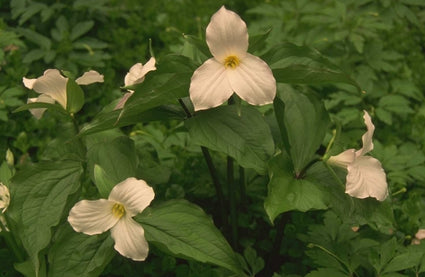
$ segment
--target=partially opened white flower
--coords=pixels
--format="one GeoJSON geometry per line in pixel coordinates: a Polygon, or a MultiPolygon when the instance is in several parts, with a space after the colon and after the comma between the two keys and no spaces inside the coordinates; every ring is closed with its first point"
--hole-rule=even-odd
{"type": "MultiPolygon", "coordinates": [[[[41,77],[34,79],[23,78],[23,83],[28,89],[32,89],[41,95],[37,98],[31,98],[27,101],[30,103],[36,102],[49,103],[54,103],[56,100],[65,110],[67,103],[67,95],[66,91],[68,79],[61,74],[59,70],[55,69],[47,69],[41,77]]],[[[85,73],[80,77],[76,79],[76,83],[80,85],[86,85],[91,84],[97,82],[104,82],[104,76],[93,70],[90,71],[85,73]]],[[[46,109],[33,109],[36,111],[31,111],[35,117],[40,118],[46,109]]]]}
{"type": "Polygon", "coordinates": [[[153,190],[145,181],[134,178],[128,178],[115,186],[109,195],[108,199],[90,200],[83,200],[76,203],[69,213],[68,220],[75,231],[84,233],[88,235],[96,235],[111,230],[111,235],[115,242],[114,248],[122,255],[137,261],[142,261],[146,259],[149,249],[148,244],[144,236],[144,228],[131,218],[141,212],[150,204],[155,195],[153,190]]]}
{"type": "Polygon", "coordinates": [[[206,42],[213,56],[201,65],[194,73],[191,79],[190,88],[190,97],[195,110],[203,110],[221,105],[235,93],[241,98],[250,104],[255,105],[262,105],[272,103],[276,93],[276,81],[269,66],[264,61],[257,57],[248,53],[248,36],[247,27],[244,21],[235,13],[222,6],[212,17],[210,22],[206,30],[206,42]]]}
{"type": "Polygon", "coordinates": [[[3,213],[6,211],[10,203],[10,195],[8,187],[4,185],[4,184],[0,182],[0,212],[3,213]]]}
{"type": "Polygon", "coordinates": [[[364,156],[374,148],[372,139],[375,128],[368,113],[364,110],[364,121],[368,131],[362,136],[363,147],[357,151],[354,149],[349,149],[336,156],[331,156],[327,162],[347,169],[348,173],[346,177],[346,193],[353,197],[360,198],[373,197],[382,202],[388,196],[388,187],[385,173],[380,162],[376,159],[370,156],[364,156]]]}
{"type": "MultiPolygon", "coordinates": [[[[145,76],[148,72],[156,70],[155,63],[156,61],[154,57],[151,57],[147,63],[143,66],[142,63],[137,63],[131,67],[129,71],[126,75],[124,80],[125,86],[126,87],[141,83],[145,80],[145,76]]],[[[124,94],[124,95],[114,109],[114,110],[121,109],[123,108],[126,102],[129,98],[134,92],[133,90],[128,90],[128,92],[124,94]]]]}

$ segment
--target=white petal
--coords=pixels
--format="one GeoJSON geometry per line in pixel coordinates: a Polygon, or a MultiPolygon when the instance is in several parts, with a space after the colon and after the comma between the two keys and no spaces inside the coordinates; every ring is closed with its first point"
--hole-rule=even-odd
{"type": "MultiPolygon", "coordinates": [[[[37,98],[29,98],[27,99],[27,103],[37,103],[35,102],[48,103],[53,104],[55,102],[52,98],[47,95],[43,94],[42,94],[37,98]]],[[[31,109],[29,110],[34,117],[38,119],[40,119],[44,113],[46,109],[47,108],[37,108],[35,109],[31,109]]]]}
{"type": "Polygon", "coordinates": [[[234,93],[228,81],[228,79],[224,65],[218,62],[213,57],[199,67],[194,73],[191,79],[190,87],[189,91],[191,100],[194,106],[195,111],[211,108],[218,106],[225,102],[234,93]]]}
{"type": "Polygon", "coordinates": [[[33,89],[34,83],[38,80],[36,79],[30,79],[23,77],[23,80],[24,86],[28,88],[29,89],[33,89]]]}
{"type": "Polygon", "coordinates": [[[382,201],[387,197],[388,193],[388,186],[386,180],[386,175],[384,171],[380,162],[376,159],[372,157],[368,156],[361,156],[355,160],[352,164],[348,165],[348,173],[346,179],[346,193],[353,197],[360,198],[373,197],[380,201],[382,201]]]}
{"type": "Polygon", "coordinates": [[[68,220],[71,225],[75,231],[84,233],[89,235],[93,235],[102,233],[110,229],[118,222],[119,218],[114,216],[112,213],[112,208],[115,203],[111,201],[104,199],[97,200],[83,200],[76,203],[69,213],[68,220]]]}
{"type": "Polygon", "coordinates": [[[77,84],[82,85],[86,85],[98,82],[103,83],[104,81],[104,76],[97,72],[98,71],[91,70],[87,72],[86,72],[81,76],[75,80],[77,84]]]}
{"type": "Polygon", "coordinates": [[[229,68],[226,72],[229,77],[229,82],[232,89],[240,98],[253,105],[262,105],[272,103],[276,93],[276,82],[271,70],[265,62],[259,58],[248,53],[238,66],[234,69],[229,68]]]}
{"type": "Polygon", "coordinates": [[[234,55],[240,58],[240,59],[244,57],[248,49],[248,36],[247,27],[244,21],[240,17],[240,16],[222,6],[212,17],[210,22],[206,29],[206,41],[213,56],[220,62],[224,62],[224,59],[229,56],[234,55]]]}
{"type": "Polygon", "coordinates": [[[415,235],[416,238],[420,240],[425,239],[425,229],[419,229],[415,235]]]}
{"type": "Polygon", "coordinates": [[[3,213],[5,212],[8,207],[10,203],[10,194],[8,188],[4,184],[0,183],[0,212],[3,213]]]}
{"type": "Polygon", "coordinates": [[[114,248],[123,256],[132,259],[136,261],[144,261],[148,255],[149,247],[147,242],[144,236],[144,228],[128,216],[124,216],[111,230],[111,235],[115,242],[114,248]]]}
{"type": "Polygon", "coordinates": [[[129,86],[143,82],[144,80],[145,75],[150,71],[156,70],[155,63],[156,61],[154,57],[151,57],[149,61],[143,66],[141,63],[137,63],[131,67],[129,71],[126,75],[124,80],[125,86],[129,86]]]}
{"type": "Polygon", "coordinates": [[[367,111],[364,111],[364,116],[363,116],[365,124],[367,128],[367,132],[362,136],[363,147],[355,153],[357,157],[364,155],[372,150],[374,146],[372,140],[375,128],[367,111]]]}
{"type": "Polygon", "coordinates": [[[66,94],[66,87],[68,78],[63,77],[57,69],[49,69],[44,72],[44,75],[38,78],[32,85],[33,85],[32,89],[38,93],[45,94],[49,96],[58,102],[62,107],[66,108],[67,95],[66,94]]]}
{"type": "Polygon", "coordinates": [[[134,92],[135,91],[130,91],[126,93],[125,93],[118,103],[115,107],[114,110],[121,109],[122,109],[127,101],[131,96],[134,92]]]}
{"type": "Polygon", "coordinates": [[[126,210],[126,214],[132,217],[133,216],[142,211],[149,205],[154,198],[155,194],[152,188],[143,180],[139,180],[133,177],[130,177],[115,186],[112,190],[110,194],[108,199],[123,204],[126,210]]]}
{"type": "Polygon", "coordinates": [[[328,160],[328,163],[344,168],[345,168],[354,161],[356,157],[355,154],[355,150],[353,149],[349,149],[335,156],[331,156],[328,160]]]}

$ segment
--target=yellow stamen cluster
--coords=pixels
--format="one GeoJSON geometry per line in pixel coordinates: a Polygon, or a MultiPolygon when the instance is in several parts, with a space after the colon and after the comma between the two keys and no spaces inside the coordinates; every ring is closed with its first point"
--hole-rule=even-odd
{"type": "Polygon", "coordinates": [[[125,209],[123,205],[119,203],[115,203],[112,208],[112,213],[115,217],[120,218],[124,215],[125,215],[125,209]]]}
{"type": "Polygon", "coordinates": [[[225,58],[224,63],[225,67],[228,68],[235,69],[240,63],[240,61],[238,57],[232,55],[225,58]]]}

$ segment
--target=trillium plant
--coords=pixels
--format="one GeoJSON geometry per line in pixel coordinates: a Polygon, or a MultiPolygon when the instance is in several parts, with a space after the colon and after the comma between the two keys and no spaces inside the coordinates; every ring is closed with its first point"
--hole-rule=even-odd
{"type": "MultiPolygon", "coordinates": [[[[211,18],[205,30],[205,38],[185,35],[185,52],[152,57],[135,61],[124,78],[123,95],[105,107],[95,116],[86,114],[86,98],[95,90],[110,95],[114,92],[102,91],[109,75],[90,69],[81,76],[64,68],[46,70],[41,77],[32,78],[32,71],[22,79],[28,95],[28,103],[18,108],[15,112],[32,112],[32,122],[58,121],[57,134],[33,161],[19,166],[12,159],[4,160],[0,168],[0,229],[8,250],[13,259],[14,269],[26,276],[276,276],[285,276],[286,251],[282,246],[297,242],[300,252],[315,253],[333,265],[334,269],[309,268],[311,276],[364,276],[357,262],[345,262],[329,244],[314,241],[314,235],[291,236],[290,220],[303,220],[303,215],[312,214],[320,222],[335,222],[348,227],[343,237],[366,236],[372,232],[390,235],[395,232],[392,224],[391,195],[383,163],[374,156],[373,135],[381,130],[372,123],[375,108],[365,102],[359,103],[351,124],[342,128],[338,119],[326,109],[327,91],[338,88],[348,95],[364,95],[361,85],[314,48],[283,42],[273,46],[266,43],[269,32],[249,35],[247,25],[238,14],[222,6],[211,18]],[[261,237],[249,237],[253,230],[262,230],[261,237]],[[361,115],[367,128],[359,145],[360,134],[364,132],[361,115]]],[[[299,231],[313,235],[314,229],[299,231]]]]}

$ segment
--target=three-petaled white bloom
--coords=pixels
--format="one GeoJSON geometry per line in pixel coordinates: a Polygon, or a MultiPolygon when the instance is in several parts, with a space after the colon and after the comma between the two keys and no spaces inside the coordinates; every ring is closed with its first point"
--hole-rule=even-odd
{"type": "Polygon", "coordinates": [[[155,195],[153,189],[144,181],[131,177],[116,185],[110,193],[108,199],[90,200],[83,200],[76,203],[69,213],[68,220],[75,231],[84,233],[88,235],[96,235],[111,229],[111,235],[115,242],[114,248],[122,255],[137,261],[142,261],[146,259],[149,249],[148,244],[144,236],[144,228],[131,218],[141,212],[150,204],[155,195]]]}
{"type": "Polygon", "coordinates": [[[272,103],[276,93],[276,81],[269,66],[261,59],[248,53],[248,36],[247,27],[244,21],[235,13],[228,10],[223,6],[213,15],[209,24],[206,30],[206,41],[211,53],[214,57],[209,59],[196,70],[191,78],[190,89],[190,96],[195,110],[201,110],[219,106],[232,96],[234,92],[241,98],[250,104],[255,105],[262,105],[272,103]]]}
{"type": "Polygon", "coordinates": [[[0,212],[3,213],[5,212],[8,207],[10,203],[10,194],[7,186],[0,182],[0,212]]]}
{"type": "MultiPolygon", "coordinates": [[[[56,100],[65,110],[67,105],[67,83],[69,78],[63,77],[59,70],[55,69],[47,69],[41,77],[34,79],[23,78],[23,83],[28,89],[32,89],[41,95],[37,98],[29,98],[28,103],[40,102],[43,103],[48,103],[53,104],[56,100]]],[[[104,82],[104,76],[93,70],[90,71],[86,72],[80,77],[75,80],[77,84],[82,85],[86,85],[91,84],[97,82],[104,82]]],[[[30,111],[37,119],[41,118],[41,117],[46,109],[44,108],[40,108],[36,109],[30,109],[30,111]]]]}
{"type": "Polygon", "coordinates": [[[7,186],[0,182],[0,227],[0,233],[2,230],[1,226],[4,226],[6,232],[7,231],[8,233],[9,230],[5,219],[3,214],[7,209],[10,203],[10,194],[7,186]]]}
{"type": "Polygon", "coordinates": [[[373,197],[382,202],[388,196],[388,187],[385,173],[380,162],[376,159],[370,156],[365,156],[365,154],[373,150],[374,145],[373,144],[372,139],[375,128],[368,113],[364,110],[364,121],[368,131],[362,136],[363,147],[357,151],[354,149],[349,149],[336,156],[331,156],[328,161],[330,163],[347,169],[348,173],[346,177],[346,193],[353,197],[360,198],[373,197]]]}
{"type": "MultiPolygon", "coordinates": [[[[143,64],[141,63],[137,63],[131,67],[129,71],[126,75],[124,79],[125,87],[126,87],[141,83],[144,81],[145,77],[146,74],[151,71],[156,70],[155,63],[156,61],[154,57],[151,57],[147,63],[143,66],[143,64]]],[[[124,95],[114,109],[114,110],[121,109],[123,108],[126,102],[129,98],[134,92],[133,90],[128,90],[128,92],[124,94],[124,95]]]]}

